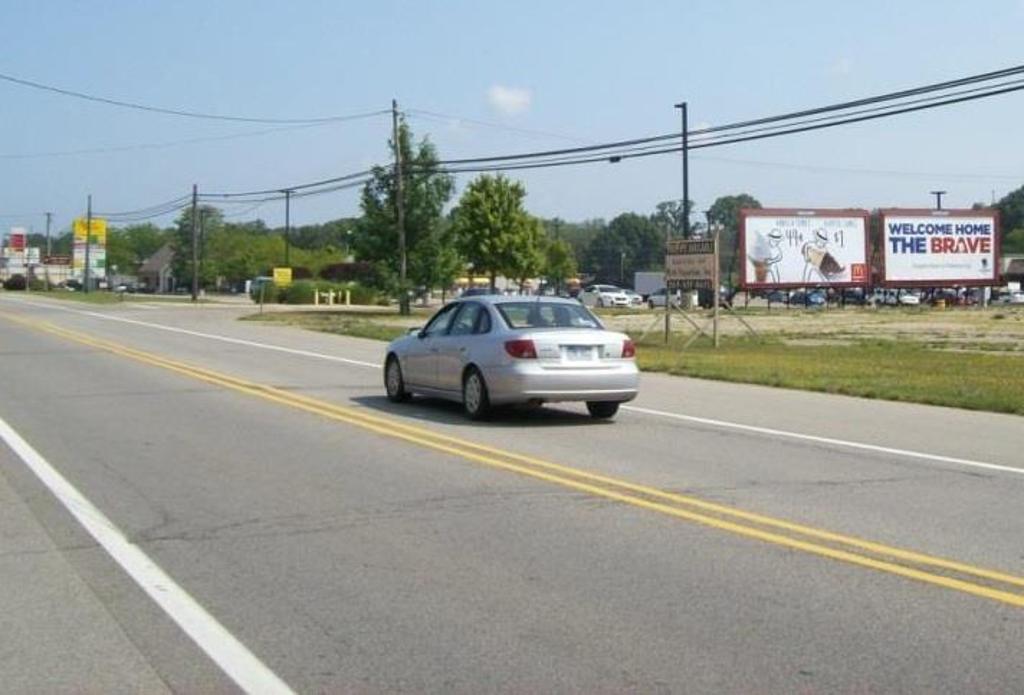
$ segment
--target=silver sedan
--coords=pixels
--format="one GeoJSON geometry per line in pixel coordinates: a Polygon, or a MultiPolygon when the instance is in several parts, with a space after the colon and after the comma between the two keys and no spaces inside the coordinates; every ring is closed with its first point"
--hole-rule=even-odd
{"type": "Polygon", "coordinates": [[[438,311],[424,327],[391,342],[385,351],[384,380],[388,399],[401,402],[414,393],[461,402],[467,414],[474,419],[485,418],[491,406],[519,403],[539,404],[554,401],[585,401],[592,417],[604,419],[613,417],[621,403],[636,398],[639,378],[635,360],[635,344],[624,334],[606,330],[599,320],[577,301],[552,297],[478,296],[451,302],[438,311]]]}

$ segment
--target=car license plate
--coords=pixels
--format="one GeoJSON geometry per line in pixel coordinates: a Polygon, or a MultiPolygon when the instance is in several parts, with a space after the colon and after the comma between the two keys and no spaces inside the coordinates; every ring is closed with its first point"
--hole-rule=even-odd
{"type": "Polygon", "coordinates": [[[571,345],[565,347],[566,352],[566,356],[569,361],[581,361],[590,360],[592,356],[592,348],[589,346],[575,346],[571,345]]]}

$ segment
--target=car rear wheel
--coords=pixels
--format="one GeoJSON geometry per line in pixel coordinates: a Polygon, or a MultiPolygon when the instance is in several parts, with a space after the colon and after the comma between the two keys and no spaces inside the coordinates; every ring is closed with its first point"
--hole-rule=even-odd
{"type": "Polygon", "coordinates": [[[597,401],[588,401],[586,405],[591,416],[596,419],[608,419],[614,416],[617,412],[619,408],[619,402],[597,401]]]}
{"type": "Polygon", "coordinates": [[[466,413],[472,420],[482,420],[488,416],[490,409],[489,397],[486,384],[482,375],[477,368],[470,368],[463,380],[463,406],[466,413]]]}
{"type": "Polygon", "coordinates": [[[400,402],[408,400],[409,394],[404,385],[404,380],[398,359],[394,355],[390,355],[386,361],[384,377],[387,398],[393,402],[400,402]]]}

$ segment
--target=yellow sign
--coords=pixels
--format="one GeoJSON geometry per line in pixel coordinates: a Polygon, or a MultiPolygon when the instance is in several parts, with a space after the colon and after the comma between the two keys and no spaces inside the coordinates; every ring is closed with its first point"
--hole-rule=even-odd
{"type": "Polygon", "coordinates": [[[288,267],[273,267],[273,280],[275,285],[281,287],[289,286],[292,282],[292,268],[288,267]]]}
{"type": "MultiPolygon", "coordinates": [[[[94,246],[98,246],[105,247],[107,234],[107,221],[102,218],[92,218],[89,233],[89,243],[94,246]]],[[[79,244],[85,244],[87,231],[88,221],[86,218],[75,218],[73,224],[74,243],[79,244]]]]}

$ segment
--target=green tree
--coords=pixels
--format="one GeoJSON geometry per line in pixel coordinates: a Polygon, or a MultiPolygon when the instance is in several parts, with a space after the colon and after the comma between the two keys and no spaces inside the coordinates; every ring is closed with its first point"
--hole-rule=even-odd
{"type": "Polygon", "coordinates": [[[560,239],[549,239],[545,245],[544,254],[544,266],[543,273],[549,286],[554,286],[556,290],[560,290],[564,281],[569,278],[577,276],[577,264],[575,255],[571,246],[567,241],[560,239]]]}
{"type": "Polygon", "coordinates": [[[1024,185],[1007,194],[996,203],[996,207],[999,211],[1001,228],[1007,230],[1014,230],[1024,228],[1024,185]]]}
{"type": "Polygon", "coordinates": [[[587,249],[587,264],[596,281],[627,285],[631,286],[634,272],[662,268],[664,263],[664,234],[649,217],[633,213],[623,213],[612,220],[605,231],[594,237],[587,249]]]}
{"type": "Polygon", "coordinates": [[[430,233],[420,238],[410,258],[410,277],[416,278],[427,290],[440,286],[443,294],[464,270],[465,263],[457,248],[451,223],[447,220],[442,220],[430,233]]]}
{"type": "MultiPolygon", "coordinates": [[[[434,247],[429,242],[420,247],[421,242],[439,230],[444,207],[454,193],[454,177],[437,171],[438,156],[434,146],[426,137],[414,146],[412,133],[403,119],[398,128],[399,149],[403,164],[404,227],[409,271],[417,268],[416,274],[409,272],[408,280],[419,285],[431,285],[432,278],[425,274],[430,265],[417,255],[434,247]]],[[[362,218],[356,226],[352,238],[352,247],[357,259],[376,263],[382,277],[390,279],[390,284],[396,288],[400,271],[399,239],[397,226],[395,177],[392,168],[377,166],[372,169],[372,177],[363,189],[361,197],[362,218]]],[[[404,294],[410,287],[397,288],[404,294]]],[[[394,150],[394,142],[389,140],[390,148],[394,150]]]]}
{"type": "Polygon", "coordinates": [[[1003,235],[1002,242],[1002,252],[1009,254],[1024,254],[1024,228],[1020,228],[1011,231],[1003,235]]]}
{"type": "Polygon", "coordinates": [[[575,258],[578,262],[586,257],[587,248],[594,237],[605,230],[607,226],[604,220],[600,219],[587,220],[580,222],[569,222],[556,218],[542,221],[548,237],[566,241],[571,247],[575,258]]]}
{"type": "Polygon", "coordinates": [[[488,275],[493,290],[498,273],[519,280],[540,270],[539,250],[543,235],[540,223],[526,212],[523,205],[526,193],[522,183],[511,181],[503,176],[482,175],[469,184],[452,213],[453,229],[459,250],[473,267],[473,273],[488,275]]]}
{"type": "Polygon", "coordinates": [[[762,207],[761,203],[749,194],[742,193],[735,195],[718,197],[710,208],[710,219],[713,224],[721,225],[721,231],[719,239],[719,251],[721,278],[731,286],[735,285],[734,275],[737,261],[738,247],[739,212],[743,209],[758,209],[762,207]]]}
{"type": "MultiPolygon", "coordinates": [[[[672,237],[685,237],[685,217],[682,202],[678,200],[662,201],[656,205],[655,212],[652,216],[652,220],[661,230],[668,231],[672,237]]],[[[692,199],[687,206],[688,212],[692,212],[694,205],[692,199]]],[[[691,225],[691,235],[696,226],[691,225]]]]}
{"type": "MultiPolygon", "coordinates": [[[[200,262],[199,283],[201,287],[211,286],[217,276],[217,258],[210,259],[206,252],[207,242],[221,232],[224,224],[222,212],[214,206],[202,205],[198,209],[198,218],[199,224],[197,228],[200,262]]],[[[171,232],[170,242],[175,252],[172,268],[176,278],[189,282],[193,274],[192,255],[192,210],[189,206],[179,215],[171,232]]]]}

